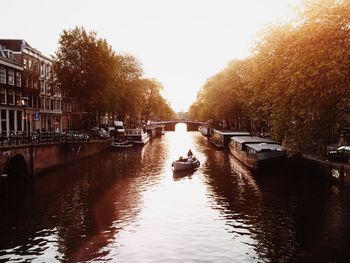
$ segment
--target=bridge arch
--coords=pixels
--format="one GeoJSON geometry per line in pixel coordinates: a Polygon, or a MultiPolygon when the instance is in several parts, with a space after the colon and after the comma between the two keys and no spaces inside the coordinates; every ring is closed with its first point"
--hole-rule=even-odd
{"type": "Polygon", "coordinates": [[[25,158],[22,154],[15,154],[15,155],[9,158],[5,166],[3,173],[8,175],[9,180],[28,179],[29,177],[29,169],[27,162],[25,158]]]}
{"type": "Polygon", "coordinates": [[[203,125],[203,123],[201,122],[186,120],[178,120],[176,121],[165,121],[156,123],[156,124],[160,124],[165,126],[165,130],[168,131],[175,131],[175,127],[178,123],[182,123],[186,124],[187,128],[187,131],[197,131],[199,126],[203,125]]]}

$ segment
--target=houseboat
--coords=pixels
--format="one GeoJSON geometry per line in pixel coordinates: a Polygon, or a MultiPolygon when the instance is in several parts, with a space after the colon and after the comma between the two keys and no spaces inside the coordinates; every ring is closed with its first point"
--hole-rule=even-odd
{"type": "Polygon", "coordinates": [[[248,136],[251,134],[248,132],[243,132],[228,130],[218,130],[214,129],[213,128],[211,138],[210,136],[209,141],[217,147],[220,148],[227,148],[230,142],[231,137],[235,136],[239,137],[240,136],[248,136]]]}
{"type": "Polygon", "coordinates": [[[206,137],[210,137],[212,134],[212,129],[207,125],[202,125],[198,127],[198,131],[204,136],[206,137]]]}
{"type": "Polygon", "coordinates": [[[248,136],[235,136],[237,137],[232,137],[229,146],[230,151],[232,155],[242,162],[247,166],[255,170],[259,168],[265,168],[277,162],[285,157],[285,153],[283,147],[278,143],[274,141],[264,138],[248,136]]]}
{"type": "Polygon", "coordinates": [[[130,142],[135,145],[140,145],[142,146],[148,143],[150,139],[150,135],[141,128],[137,128],[139,129],[126,129],[126,137],[128,142],[130,142]]]}

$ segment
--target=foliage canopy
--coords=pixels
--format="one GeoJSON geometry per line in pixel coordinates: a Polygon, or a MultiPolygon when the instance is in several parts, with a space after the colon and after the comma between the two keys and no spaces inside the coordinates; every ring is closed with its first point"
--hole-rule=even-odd
{"type": "MultiPolygon", "coordinates": [[[[326,144],[336,139],[339,134],[338,128],[349,122],[350,94],[350,0],[324,0],[322,1],[308,1],[305,8],[292,23],[268,28],[253,49],[252,55],[247,59],[230,63],[225,69],[209,79],[199,93],[197,100],[190,109],[192,116],[205,120],[214,119],[235,119],[240,123],[246,116],[250,121],[259,121],[267,125],[274,138],[280,140],[291,151],[324,152],[326,144]]],[[[232,125],[239,129],[238,125],[232,125]]]]}
{"type": "Polygon", "coordinates": [[[84,111],[88,112],[91,118],[108,113],[112,116],[118,116],[119,119],[123,120],[127,117],[135,122],[135,126],[143,118],[147,120],[150,118],[173,118],[174,114],[169,104],[160,94],[160,90],[161,84],[153,80],[142,79],[143,71],[140,63],[134,56],[127,54],[117,54],[110,46],[105,39],[98,38],[96,32],[88,32],[82,27],[77,27],[70,30],[64,30],[60,36],[59,43],[59,47],[55,54],[53,65],[53,84],[54,88],[61,90],[64,95],[74,101],[81,106],[84,111]],[[150,96],[146,96],[150,90],[150,96]]]}

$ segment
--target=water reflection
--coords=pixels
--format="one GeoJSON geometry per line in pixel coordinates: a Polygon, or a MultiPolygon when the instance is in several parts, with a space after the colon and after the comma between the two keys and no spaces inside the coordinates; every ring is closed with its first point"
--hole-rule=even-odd
{"type": "Polygon", "coordinates": [[[48,174],[29,184],[10,184],[2,188],[0,196],[0,262],[23,262],[101,261],[136,262],[243,262],[346,261],[350,260],[350,231],[349,227],[350,201],[350,190],[330,185],[325,181],[306,176],[295,170],[286,170],[276,174],[254,175],[227,152],[215,150],[198,132],[186,132],[186,126],[178,125],[175,132],[170,132],[161,138],[153,139],[146,147],[107,152],[48,174]],[[202,164],[197,170],[178,174],[172,172],[171,163],[181,155],[185,155],[190,148],[202,164]]]}
{"type": "Polygon", "coordinates": [[[190,179],[191,179],[192,175],[196,172],[193,170],[186,170],[182,171],[179,171],[173,172],[173,177],[174,181],[177,181],[185,178],[190,179]]]}

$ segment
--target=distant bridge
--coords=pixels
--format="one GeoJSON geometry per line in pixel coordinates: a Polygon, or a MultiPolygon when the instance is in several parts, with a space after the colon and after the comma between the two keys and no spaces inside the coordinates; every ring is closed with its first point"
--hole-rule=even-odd
{"type": "Polygon", "coordinates": [[[167,131],[175,131],[175,128],[176,124],[181,123],[183,123],[187,125],[187,131],[197,131],[199,126],[200,126],[206,123],[203,122],[187,120],[177,120],[173,121],[164,121],[151,123],[154,124],[164,125],[164,129],[167,131]]]}

